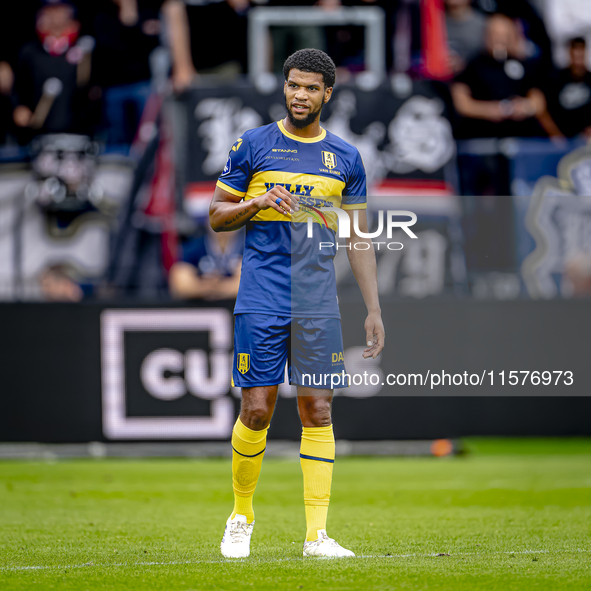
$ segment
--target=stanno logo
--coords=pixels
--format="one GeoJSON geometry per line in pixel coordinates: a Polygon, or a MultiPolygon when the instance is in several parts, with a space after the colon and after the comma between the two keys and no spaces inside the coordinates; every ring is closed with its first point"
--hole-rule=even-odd
{"type": "Polygon", "coordinates": [[[238,151],[243,141],[242,138],[239,138],[234,144],[230,150],[235,152],[238,151]]]}
{"type": "Polygon", "coordinates": [[[322,151],[322,160],[325,166],[330,170],[331,170],[336,167],[337,163],[336,155],[332,152],[322,151]]]}
{"type": "Polygon", "coordinates": [[[250,355],[243,353],[238,353],[237,368],[240,373],[245,374],[249,371],[250,367],[250,355]]]}
{"type": "Polygon", "coordinates": [[[296,149],[272,149],[272,152],[289,153],[296,153],[299,151],[296,149]]]}

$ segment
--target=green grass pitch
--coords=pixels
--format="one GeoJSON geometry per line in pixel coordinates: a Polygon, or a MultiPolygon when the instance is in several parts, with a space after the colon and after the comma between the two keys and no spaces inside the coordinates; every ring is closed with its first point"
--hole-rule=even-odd
{"type": "Polygon", "coordinates": [[[90,460],[47,462],[0,462],[0,589],[135,590],[277,590],[356,590],[413,589],[485,590],[591,589],[591,440],[469,440],[467,456],[440,459],[336,458],[328,533],[359,556],[355,559],[335,560],[302,559],[302,545],[305,526],[299,460],[265,459],[255,499],[256,521],[250,558],[242,561],[223,560],[218,551],[224,523],[232,507],[229,460],[90,460]]]}

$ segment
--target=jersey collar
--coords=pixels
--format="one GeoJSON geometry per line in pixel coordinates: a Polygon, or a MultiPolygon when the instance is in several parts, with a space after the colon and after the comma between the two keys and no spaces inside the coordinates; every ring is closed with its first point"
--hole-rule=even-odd
{"type": "Polygon", "coordinates": [[[311,138],[303,138],[290,133],[286,130],[281,119],[277,123],[277,124],[281,132],[286,136],[291,139],[299,142],[308,143],[315,143],[323,140],[326,136],[326,130],[321,127],[321,132],[318,136],[311,138]]]}

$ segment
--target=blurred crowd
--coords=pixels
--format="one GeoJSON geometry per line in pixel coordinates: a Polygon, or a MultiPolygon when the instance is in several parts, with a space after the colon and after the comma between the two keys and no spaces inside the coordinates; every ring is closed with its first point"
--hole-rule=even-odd
{"type": "Polygon", "coordinates": [[[510,11],[485,17],[474,9],[468,0],[447,0],[448,7],[447,22],[450,62],[454,77],[451,88],[454,105],[459,116],[456,128],[456,137],[525,137],[548,136],[552,138],[571,137],[581,133],[591,137],[591,76],[586,66],[587,50],[585,37],[576,36],[568,41],[569,60],[566,68],[558,70],[552,64],[551,44],[540,17],[531,9],[523,14],[528,16],[515,18],[510,11]]]}
{"type": "MultiPolygon", "coordinates": [[[[548,137],[557,142],[576,137],[591,139],[591,54],[586,37],[591,34],[590,0],[92,0],[21,0],[0,6],[0,146],[27,146],[38,134],[78,133],[108,145],[129,146],[136,138],[143,111],[158,79],[162,89],[178,95],[212,77],[226,81],[248,74],[248,12],[258,6],[281,7],[314,6],[328,17],[341,7],[379,6],[385,15],[385,61],[388,73],[414,79],[435,79],[448,87],[455,139],[519,137],[548,137]]],[[[201,233],[181,247],[179,261],[171,267],[167,281],[173,298],[234,298],[238,288],[242,242],[239,236],[219,236],[203,228],[201,233]]],[[[284,59],[295,50],[313,46],[327,51],[337,63],[339,82],[351,81],[364,69],[365,43],[363,27],[338,25],[297,27],[288,23],[270,28],[271,48],[268,67],[279,75],[284,59]]],[[[78,301],[85,294],[63,267],[57,265],[45,269],[40,284],[47,299],[78,301]]],[[[574,285],[587,290],[587,266],[573,263],[569,269],[574,285]]]]}
{"type": "MultiPolygon", "coordinates": [[[[3,4],[0,37],[0,144],[9,141],[25,144],[38,132],[72,132],[90,134],[112,144],[132,142],[148,94],[153,71],[159,67],[169,74],[177,93],[199,82],[199,77],[213,75],[228,79],[248,72],[247,15],[254,6],[315,6],[329,15],[341,6],[380,6],[386,18],[386,66],[390,73],[405,73],[413,77],[436,77],[449,82],[456,113],[454,128],[456,137],[572,137],[582,133],[591,137],[591,77],[586,36],[591,27],[584,0],[329,0],[94,0],[22,0],[3,4]],[[445,8],[443,45],[426,44],[426,36],[437,37],[437,22],[424,23],[429,6],[445,8]],[[578,3],[581,7],[578,21],[557,31],[548,31],[544,23],[560,14],[576,13],[578,3]],[[425,47],[445,61],[435,75],[428,67],[425,47]],[[154,49],[166,47],[166,58],[156,59],[154,49]]],[[[273,69],[279,73],[285,57],[298,48],[312,46],[326,50],[337,62],[340,82],[349,79],[364,68],[363,27],[347,26],[271,27],[273,69]]]]}

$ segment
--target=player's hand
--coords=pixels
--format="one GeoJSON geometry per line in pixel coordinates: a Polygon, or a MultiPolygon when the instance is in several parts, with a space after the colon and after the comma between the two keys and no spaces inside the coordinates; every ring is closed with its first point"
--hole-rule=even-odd
{"type": "Polygon", "coordinates": [[[367,347],[363,353],[363,358],[368,358],[372,357],[374,359],[380,354],[384,347],[385,337],[385,332],[380,313],[370,313],[367,317],[364,325],[366,333],[366,341],[367,347]]]}
{"type": "Polygon", "coordinates": [[[299,197],[291,194],[283,186],[275,186],[270,191],[254,200],[259,210],[267,209],[271,208],[284,215],[293,213],[299,210],[299,197]]]}

